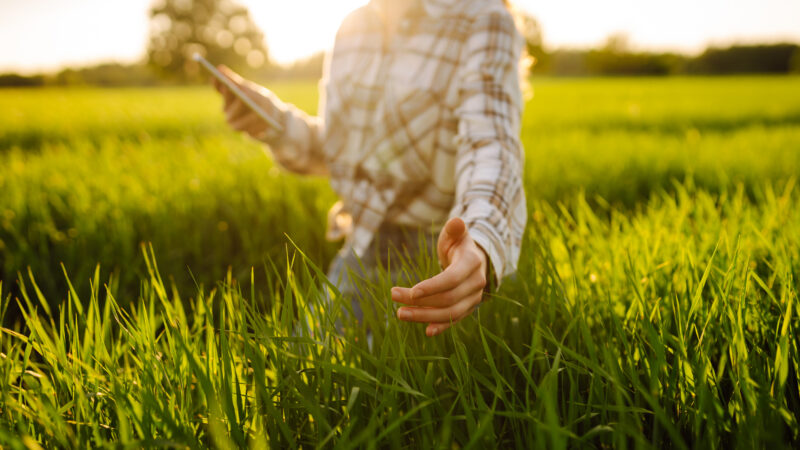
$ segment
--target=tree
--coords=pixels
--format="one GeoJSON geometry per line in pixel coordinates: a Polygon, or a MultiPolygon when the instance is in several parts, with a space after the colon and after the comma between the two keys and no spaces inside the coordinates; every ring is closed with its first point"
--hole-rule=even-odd
{"type": "Polygon", "coordinates": [[[587,73],[603,75],[648,75],[652,76],[673,74],[682,70],[685,63],[685,58],[675,54],[650,52],[639,52],[632,50],[630,38],[624,33],[610,34],[602,48],[590,50],[584,54],[587,73]]]}
{"type": "Polygon", "coordinates": [[[800,74],[800,46],[798,46],[795,50],[791,60],[790,67],[790,73],[799,74],[800,74]]]}
{"type": "Polygon", "coordinates": [[[39,87],[44,85],[44,77],[41,75],[26,76],[13,73],[6,73],[4,74],[0,74],[0,87],[39,87]]]}
{"type": "Polygon", "coordinates": [[[541,26],[537,19],[530,14],[517,10],[516,13],[516,20],[521,33],[526,42],[526,49],[529,56],[533,59],[534,69],[538,72],[546,71],[549,67],[550,63],[547,52],[545,51],[543,43],[543,35],[541,26]]]}
{"type": "Polygon", "coordinates": [[[268,53],[263,34],[259,28],[253,21],[247,9],[231,0],[157,0],[150,10],[150,27],[148,47],[148,62],[164,76],[183,81],[198,80],[201,75],[200,67],[191,58],[194,53],[199,53],[214,63],[227,65],[238,72],[251,75],[268,63],[268,53]]]}
{"type": "Polygon", "coordinates": [[[692,71],[696,73],[722,74],[743,73],[791,73],[793,66],[793,59],[796,52],[800,51],[800,46],[790,43],[780,43],[778,44],[752,45],[735,45],[725,48],[709,48],[692,62],[692,71]]]}
{"type": "Polygon", "coordinates": [[[623,54],[631,52],[631,48],[630,37],[625,33],[620,32],[611,34],[607,38],[605,44],[601,50],[610,54],[623,54]]]}

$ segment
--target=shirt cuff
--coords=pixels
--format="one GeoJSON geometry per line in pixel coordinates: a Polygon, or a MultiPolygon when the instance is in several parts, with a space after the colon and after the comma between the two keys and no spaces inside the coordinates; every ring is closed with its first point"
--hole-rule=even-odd
{"type": "Polygon", "coordinates": [[[291,111],[289,105],[281,100],[271,91],[263,87],[259,93],[268,101],[261,104],[263,111],[269,117],[279,124],[283,131],[279,131],[267,123],[266,129],[256,138],[260,141],[269,145],[275,145],[287,134],[286,129],[289,124],[291,111]]]}
{"type": "Polygon", "coordinates": [[[493,290],[497,290],[500,286],[502,279],[502,275],[504,272],[504,260],[502,256],[491,243],[491,239],[483,232],[479,229],[468,225],[468,233],[475,243],[484,251],[488,258],[487,263],[488,272],[487,283],[493,282],[493,290]]]}
{"type": "Polygon", "coordinates": [[[283,130],[279,130],[269,125],[267,127],[258,138],[259,141],[268,145],[273,146],[278,144],[288,135],[289,119],[289,112],[287,108],[281,108],[276,105],[275,110],[269,115],[279,124],[280,124],[283,130]]]}

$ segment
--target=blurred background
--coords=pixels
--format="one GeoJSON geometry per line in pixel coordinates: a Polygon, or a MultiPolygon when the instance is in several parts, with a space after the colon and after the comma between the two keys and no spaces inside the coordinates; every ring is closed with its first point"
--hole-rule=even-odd
{"type": "MultiPolygon", "coordinates": [[[[119,3],[97,0],[31,0],[23,2],[3,1],[0,10],[0,85],[145,85],[198,81],[198,68],[186,58],[197,50],[214,62],[225,63],[257,79],[320,76],[323,51],[331,45],[337,26],[347,13],[367,0],[294,0],[290,2],[247,0],[131,0],[119,3]]],[[[552,75],[655,75],[757,73],[783,73],[800,71],[800,25],[800,2],[789,0],[679,0],[668,2],[613,0],[598,2],[570,0],[554,1],[520,0],[515,3],[523,15],[530,52],[539,60],[534,73],[552,75]]]]}

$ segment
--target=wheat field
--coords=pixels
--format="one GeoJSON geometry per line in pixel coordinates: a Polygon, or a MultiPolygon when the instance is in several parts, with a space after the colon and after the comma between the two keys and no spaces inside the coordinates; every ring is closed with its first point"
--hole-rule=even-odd
{"type": "MultiPolygon", "coordinates": [[[[279,169],[263,147],[228,130],[212,88],[0,90],[0,448],[142,447],[623,448],[790,448],[800,445],[800,374],[798,302],[800,243],[800,77],[682,78],[535,79],[523,122],[529,219],[519,270],[467,320],[437,338],[425,338],[423,326],[395,321],[388,281],[364,284],[377,316],[357,325],[343,311],[347,305],[323,275],[338,246],[324,241],[325,212],[336,199],[324,178],[302,178],[279,169]],[[326,308],[324,289],[331,291],[336,305],[326,308]]],[[[282,97],[313,113],[317,99],[314,82],[288,82],[268,86],[282,97]]],[[[410,282],[434,273],[438,263],[428,254],[403,262],[410,282]]]]}

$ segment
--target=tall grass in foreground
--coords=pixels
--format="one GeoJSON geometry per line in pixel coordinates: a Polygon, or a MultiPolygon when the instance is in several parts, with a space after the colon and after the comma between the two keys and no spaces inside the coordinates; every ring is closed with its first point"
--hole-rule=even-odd
{"type": "MultiPolygon", "coordinates": [[[[581,195],[562,203],[535,202],[519,275],[510,281],[473,316],[440,337],[425,339],[423,327],[395,321],[387,283],[366,284],[379,317],[357,325],[340,311],[344,303],[334,292],[335,306],[324,306],[321,289],[332,289],[318,268],[297,250],[288,251],[285,272],[267,263],[265,285],[229,276],[214,288],[180,293],[165,282],[148,247],[144,253],[148,274],[142,281],[139,299],[123,309],[96,271],[88,298],[79,298],[74,289],[56,309],[38,293],[35,273],[20,278],[24,327],[0,334],[0,444],[20,448],[37,442],[45,447],[110,446],[265,447],[298,446],[453,448],[511,447],[718,448],[787,447],[800,443],[800,410],[797,278],[800,274],[800,197],[790,184],[755,189],[755,202],[741,188],[712,195],[688,183],[675,186],[675,194],[658,193],[632,213],[588,204],[581,195]],[[366,328],[372,329],[374,344],[367,344],[366,328]]],[[[428,257],[404,264],[412,281],[431,273],[436,262],[428,257]]]]}

